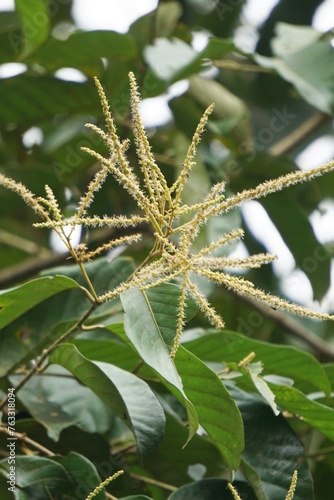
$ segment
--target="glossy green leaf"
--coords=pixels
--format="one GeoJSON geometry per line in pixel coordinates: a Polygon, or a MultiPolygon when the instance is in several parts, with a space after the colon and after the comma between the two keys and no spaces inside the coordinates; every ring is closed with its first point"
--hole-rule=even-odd
{"type": "Polygon", "coordinates": [[[15,5],[21,21],[23,36],[23,51],[21,54],[21,58],[23,58],[34,51],[47,40],[50,29],[50,22],[48,6],[48,0],[15,0],[15,5]]]}
{"type": "MultiPolygon", "coordinates": [[[[85,357],[91,360],[107,362],[111,363],[125,370],[132,371],[137,365],[140,360],[140,358],[136,352],[127,345],[119,342],[118,340],[104,340],[102,339],[96,340],[92,339],[75,339],[73,343],[85,357]]],[[[110,325],[108,329],[108,333],[114,331],[114,325],[110,325]]]]}
{"type": "Polygon", "coordinates": [[[243,454],[244,459],[250,466],[245,465],[243,471],[249,478],[250,482],[259,494],[258,500],[281,500],[286,497],[294,470],[298,470],[298,480],[294,500],[313,499],[313,485],[307,459],[303,445],[285,420],[281,415],[275,416],[270,407],[266,404],[257,395],[248,394],[243,391],[230,387],[231,393],[237,402],[243,418],[245,430],[245,450],[243,454]],[[255,470],[256,475],[253,474],[252,469],[255,470]]]}
{"type": "Polygon", "coordinates": [[[74,288],[79,288],[79,284],[75,281],[65,276],[56,276],[46,277],[36,279],[15,288],[8,290],[0,291],[0,328],[3,328],[17,318],[21,316],[35,306],[49,298],[61,292],[74,288]]]}
{"type": "Polygon", "coordinates": [[[131,289],[121,295],[125,316],[124,326],[127,336],[141,357],[149,366],[155,370],[160,377],[171,385],[184,403],[187,409],[189,421],[189,440],[197,430],[198,422],[196,413],[184,390],[181,379],[177,371],[174,363],[170,356],[168,346],[163,336],[163,331],[169,329],[171,322],[175,324],[175,313],[171,317],[169,308],[165,309],[165,300],[170,300],[173,296],[176,311],[178,302],[178,298],[175,294],[175,287],[170,288],[170,297],[166,294],[160,296],[160,304],[156,303],[154,309],[150,302],[147,293],[136,288],[131,289]],[[159,322],[156,315],[159,314],[159,322]]]}
{"type": "Polygon", "coordinates": [[[88,387],[101,398],[103,402],[113,410],[130,429],[136,438],[139,455],[143,457],[154,452],[163,437],[165,418],[160,404],[147,384],[136,376],[111,364],[100,362],[93,363],[79,353],[76,347],[70,344],[63,344],[56,347],[50,357],[50,363],[59,364],[68,370],[82,383],[88,387]]]}
{"type": "MultiPolygon", "coordinates": [[[[177,313],[180,295],[180,291],[179,287],[173,284],[168,283],[146,290],[145,293],[155,319],[160,329],[162,337],[169,350],[171,350],[173,343],[177,326],[177,313]]],[[[187,306],[185,312],[185,322],[187,322],[198,313],[198,307],[192,297],[187,297],[187,306]]]]}
{"type": "Polygon", "coordinates": [[[180,346],[175,359],[176,366],[181,377],[186,394],[195,407],[201,425],[206,431],[221,453],[227,466],[231,470],[237,470],[240,462],[240,455],[244,446],[243,426],[240,413],[233,399],[217,375],[202,361],[184,348],[180,346]]]}
{"type": "MultiPolygon", "coordinates": [[[[233,500],[233,495],[227,487],[227,481],[223,479],[211,478],[209,479],[205,479],[183,486],[171,494],[168,498],[168,500],[192,500],[196,499],[207,500],[217,500],[218,498],[222,500],[233,500]]],[[[251,488],[244,482],[234,480],[233,485],[237,490],[241,497],[250,500],[257,500],[251,488]]]]}
{"type": "Polygon", "coordinates": [[[276,397],[277,404],[286,410],[304,421],[330,439],[334,441],[334,409],[319,403],[310,399],[296,388],[283,385],[269,384],[276,397]]]}
{"type": "MultiPolygon", "coordinates": [[[[77,453],[73,452],[66,457],[56,456],[52,457],[51,460],[63,466],[73,482],[76,495],[84,497],[90,493],[101,483],[101,479],[98,474],[94,465],[85,457],[77,453]]],[[[103,500],[105,497],[105,491],[103,488],[102,491],[94,497],[97,500],[103,500]]]]}
{"type": "Polygon", "coordinates": [[[186,348],[192,352],[202,360],[226,363],[231,362],[239,362],[252,352],[256,354],[255,361],[263,362],[263,369],[262,376],[274,374],[293,379],[297,388],[311,390],[321,390],[328,394],[330,391],[330,386],[328,378],[321,364],[311,355],[294,347],[289,346],[277,345],[271,343],[258,341],[241,334],[225,330],[221,332],[211,333],[184,344],[186,348]]]}

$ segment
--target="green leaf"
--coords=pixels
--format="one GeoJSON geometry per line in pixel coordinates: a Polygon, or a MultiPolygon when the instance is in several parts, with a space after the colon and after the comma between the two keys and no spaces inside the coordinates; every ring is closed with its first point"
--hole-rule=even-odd
{"type": "MultiPolygon", "coordinates": [[[[233,500],[234,497],[227,487],[227,481],[223,479],[213,478],[205,479],[183,486],[171,494],[168,498],[168,500],[192,500],[196,499],[205,500],[217,500],[218,498],[221,500],[233,500]]],[[[248,500],[257,500],[251,488],[244,482],[234,480],[233,485],[237,490],[241,497],[248,500]]]]}
{"type": "Polygon", "coordinates": [[[104,403],[111,408],[132,431],[136,440],[140,457],[153,453],[159,444],[163,437],[165,421],[164,413],[154,394],[146,383],[134,375],[111,364],[100,362],[93,363],[79,353],[75,346],[68,344],[62,344],[55,349],[49,358],[51,363],[59,364],[70,371],[79,381],[88,387],[101,398],[104,403]]]}
{"type": "Polygon", "coordinates": [[[119,500],[153,500],[152,498],[145,495],[130,495],[132,496],[128,496],[120,498],[119,500]]]}
{"type": "MultiPolygon", "coordinates": [[[[97,340],[89,339],[75,339],[73,343],[85,357],[91,360],[107,362],[111,363],[125,370],[132,371],[136,366],[140,360],[140,358],[136,352],[127,345],[119,342],[118,340],[105,340],[101,339],[97,340]]],[[[99,329],[100,334],[104,331],[108,331],[110,336],[110,331],[114,331],[115,326],[113,324],[106,330],[99,329]]]]}
{"type": "Polygon", "coordinates": [[[289,412],[295,415],[330,439],[334,441],[334,409],[319,403],[310,399],[300,391],[293,387],[274,384],[269,384],[276,397],[276,403],[289,412]]]}
{"type": "Polygon", "coordinates": [[[2,100],[0,103],[0,127],[10,124],[18,124],[28,128],[29,126],[36,125],[44,120],[50,120],[59,114],[63,114],[68,115],[72,113],[101,115],[100,106],[95,88],[91,83],[80,83],[64,81],[46,76],[31,76],[26,74],[22,74],[12,78],[6,78],[0,79],[0,95],[6,95],[6,101],[2,100]]]}
{"type": "Polygon", "coordinates": [[[131,35],[118,33],[111,31],[89,31],[87,32],[75,32],[66,40],[51,40],[46,44],[35,54],[30,58],[31,62],[38,64],[50,71],[55,71],[60,68],[69,67],[79,69],[87,75],[91,77],[101,74],[103,70],[104,66],[101,60],[102,57],[123,61],[131,60],[137,57],[137,47],[131,35]]]}
{"type": "MultiPolygon", "coordinates": [[[[105,434],[116,419],[110,408],[106,406],[96,394],[73,378],[69,372],[60,366],[51,366],[43,374],[32,377],[20,391],[18,397],[32,417],[46,428],[49,437],[58,442],[61,431],[71,426],[75,426],[87,432],[105,434]]],[[[14,374],[9,378],[14,388],[22,377],[14,374]]]]}
{"type": "MultiPolygon", "coordinates": [[[[60,266],[47,271],[48,277],[44,277],[46,288],[48,281],[52,283],[52,275],[63,274],[67,276],[64,280],[75,280],[77,288],[68,290],[62,294],[48,299],[35,307],[2,330],[0,336],[0,374],[5,374],[19,364],[24,364],[41,353],[44,348],[55,340],[87,312],[92,304],[77,284],[85,286],[85,282],[80,269],[76,264],[71,266],[60,266]]],[[[118,258],[111,262],[104,258],[100,258],[84,266],[97,292],[102,293],[112,289],[127,278],[133,271],[133,261],[128,258],[118,258]]],[[[99,321],[108,319],[121,309],[121,304],[117,299],[100,305],[90,317],[90,321],[99,321]]]]}
{"type": "Polygon", "coordinates": [[[182,15],[182,8],[180,4],[176,2],[172,1],[168,1],[159,5],[157,10],[156,17],[156,33],[158,37],[169,37],[172,35],[177,23],[182,15]]]}
{"type": "Polygon", "coordinates": [[[233,41],[228,39],[223,39],[215,37],[210,37],[206,46],[195,58],[174,77],[174,80],[180,80],[184,78],[188,77],[192,74],[199,73],[205,69],[205,64],[212,61],[210,60],[220,59],[224,57],[228,54],[233,51],[235,47],[233,41]]]}
{"type": "Polygon", "coordinates": [[[55,295],[63,291],[75,288],[79,288],[79,284],[75,281],[65,276],[55,276],[51,277],[45,277],[36,279],[15,288],[8,290],[0,291],[0,328],[3,328],[17,318],[21,316],[38,304],[55,295]]]}
{"type": "MultiPolygon", "coordinates": [[[[179,287],[173,284],[167,283],[162,285],[154,287],[145,291],[146,296],[155,319],[160,329],[162,337],[169,350],[172,348],[177,326],[177,314],[180,295],[180,291],[179,287]]],[[[187,322],[195,316],[198,312],[198,307],[192,297],[187,297],[187,306],[185,312],[185,322],[187,322]]]]}
{"type": "Polygon", "coordinates": [[[334,389],[334,363],[328,363],[324,365],[323,366],[323,367],[330,382],[331,388],[333,391],[334,389]]]}
{"type": "Polygon", "coordinates": [[[238,367],[238,365],[234,368],[239,369],[240,372],[251,380],[255,388],[259,393],[267,402],[273,411],[275,415],[278,415],[280,412],[277,407],[275,400],[275,396],[264,379],[258,375],[262,370],[262,363],[251,363],[244,367],[238,367]],[[259,367],[259,365],[261,366],[260,370],[254,369],[259,367]]]}
{"type": "Polygon", "coordinates": [[[194,478],[190,474],[190,468],[200,464],[204,470],[206,477],[211,477],[218,476],[225,467],[221,455],[214,443],[210,442],[206,437],[195,434],[186,447],[182,447],[187,438],[187,429],[181,420],[177,420],[167,413],[165,435],[156,455],[145,462],[145,468],[149,470],[153,476],[166,483],[179,486],[194,478]]]}
{"type": "MultiPolygon", "coordinates": [[[[70,476],[63,465],[59,464],[51,459],[34,456],[15,456],[15,479],[16,487],[24,490],[28,495],[27,497],[23,496],[23,498],[34,498],[34,500],[42,500],[46,498],[46,491],[53,495],[70,494],[75,494],[74,485],[70,476]]],[[[7,459],[0,461],[0,474],[4,476],[9,472],[9,464],[7,459]]]]}
{"type": "MultiPolygon", "coordinates": [[[[97,294],[102,294],[115,288],[129,277],[134,270],[134,261],[128,257],[120,257],[110,262],[106,256],[85,264],[85,269],[95,289],[97,294]]],[[[65,318],[73,318],[78,319],[83,315],[91,304],[88,299],[79,301],[69,298],[66,302],[65,307],[56,306],[58,316],[61,309],[65,318]]],[[[80,267],[76,265],[70,266],[60,266],[44,272],[49,276],[56,274],[61,274],[73,279],[83,286],[87,286],[80,267]]],[[[105,317],[109,318],[117,312],[117,306],[122,307],[117,299],[116,300],[108,301],[100,305],[90,317],[95,320],[105,317]]]]}
{"type": "Polygon", "coordinates": [[[260,495],[258,500],[281,500],[286,497],[291,481],[294,470],[298,470],[298,480],[294,500],[313,499],[313,484],[304,447],[282,415],[275,416],[270,407],[261,400],[257,395],[249,394],[230,386],[231,393],[237,402],[243,418],[245,430],[245,449],[243,456],[245,461],[243,470],[250,482],[260,493],[262,489],[265,496],[260,495]],[[257,473],[255,478],[252,469],[257,473]]]}
{"type": "MultiPolygon", "coordinates": [[[[176,394],[184,403],[187,409],[189,421],[189,439],[194,435],[197,430],[198,424],[197,416],[193,406],[186,395],[181,380],[174,363],[170,356],[168,347],[162,332],[169,328],[170,324],[175,322],[175,312],[171,317],[169,309],[165,310],[164,302],[160,303],[159,308],[155,307],[154,311],[149,301],[147,293],[136,288],[133,288],[121,295],[121,299],[125,313],[124,327],[128,338],[141,357],[160,377],[174,388],[176,394]],[[157,313],[160,314],[158,323],[157,313]]],[[[175,286],[172,291],[176,310],[178,303],[178,298],[174,294],[175,286]]],[[[160,297],[167,299],[168,294],[160,297]]]]}
{"type": "MultiPolygon", "coordinates": [[[[71,452],[68,456],[64,457],[58,456],[51,457],[52,462],[58,463],[63,466],[71,478],[75,489],[75,493],[77,497],[84,498],[87,496],[102,482],[98,474],[94,465],[85,457],[75,452],[71,452]]],[[[102,500],[106,497],[104,487],[101,492],[95,496],[95,500],[102,500]]]]}
{"type": "Polygon", "coordinates": [[[203,61],[210,59],[218,59],[224,56],[233,50],[234,46],[233,41],[212,37],[210,37],[207,46],[198,54],[193,48],[183,41],[177,38],[157,38],[154,45],[147,46],[144,50],[144,58],[149,66],[159,78],[166,81],[173,82],[186,78],[205,69],[203,61]]]}
{"type": "Polygon", "coordinates": [[[15,0],[16,9],[20,17],[22,25],[22,30],[24,38],[24,48],[21,54],[21,59],[35,51],[36,49],[46,41],[49,35],[50,27],[50,21],[48,7],[48,0],[15,0]]]}
{"type": "Polygon", "coordinates": [[[270,58],[258,55],[255,56],[256,61],[262,66],[266,68],[271,68],[275,70],[286,80],[292,83],[300,93],[305,100],[325,113],[330,114],[334,114],[334,54],[332,45],[330,40],[320,40],[301,49],[288,54],[281,58],[276,57],[270,58]]]}
{"type": "Polygon", "coordinates": [[[184,343],[185,347],[201,359],[207,361],[222,362],[220,363],[239,362],[252,352],[256,354],[255,360],[263,362],[263,369],[262,376],[274,374],[293,379],[297,388],[311,390],[319,390],[329,394],[331,389],[328,378],[322,365],[313,356],[294,347],[280,345],[254,340],[238,333],[225,330],[221,332],[210,333],[190,342],[184,343]]]}
{"type": "Polygon", "coordinates": [[[176,75],[186,66],[188,65],[196,59],[196,53],[188,44],[177,38],[168,39],[166,38],[158,38],[153,45],[146,46],[144,50],[144,57],[146,62],[152,71],[161,79],[166,81],[170,81],[174,80],[176,75]]]}
{"type": "Polygon", "coordinates": [[[244,446],[243,425],[240,413],[233,399],[217,375],[204,363],[198,358],[184,348],[180,347],[175,358],[175,362],[183,383],[185,392],[194,406],[199,418],[199,422],[206,431],[221,453],[227,466],[231,470],[237,470],[240,463],[240,455],[244,446]]]}

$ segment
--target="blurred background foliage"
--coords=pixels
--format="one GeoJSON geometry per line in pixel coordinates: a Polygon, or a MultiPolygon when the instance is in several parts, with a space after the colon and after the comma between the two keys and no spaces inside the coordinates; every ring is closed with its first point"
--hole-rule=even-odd
{"type": "MultiPolygon", "coordinates": [[[[333,152],[334,74],[333,31],[320,32],[312,27],[312,20],[321,0],[280,0],[259,29],[251,49],[240,42],[240,32],[247,39],[247,26],[243,12],[247,2],[241,0],[211,1],[191,0],[160,1],[156,9],[137,19],[125,33],[108,30],[83,30],[76,27],[71,0],[16,0],[14,10],[0,11],[0,171],[26,185],[37,195],[43,194],[45,183],[51,186],[62,208],[69,216],[96,170],[95,162],[80,150],[81,146],[88,146],[105,154],[105,146],[84,124],[88,121],[104,126],[93,77],[97,75],[106,90],[120,135],[132,139],[129,99],[128,71],[134,71],[143,99],[143,118],[147,126],[153,150],[168,180],[172,182],[181,167],[189,141],[206,106],[215,101],[215,109],[202,139],[187,195],[193,201],[200,200],[212,183],[226,180],[228,192],[236,192],[300,167],[314,166],[329,159],[333,152]],[[161,114],[167,110],[166,120],[161,114]]],[[[319,217],[327,210],[333,215],[334,175],[328,175],[322,179],[284,191],[259,202],[280,234],[294,259],[295,273],[294,293],[289,288],[289,282],[272,266],[249,272],[249,276],[258,286],[299,300],[304,284],[312,291],[304,300],[309,306],[314,299],[333,311],[333,293],[330,288],[330,270],[334,247],[333,228],[328,227],[327,237],[319,237],[310,215],[317,213],[319,217]],[[319,205],[326,198],[327,206],[319,205]]],[[[31,228],[36,216],[15,194],[0,189],[0,287],[5,288],[65,261],[67,256],[58,249],[47,231],[31,228]]],[[[269,315],[260,322],[249,322],[251,305],[221,290],[208,289],[213,303],[225,318],[228,327],[259,339],[297,345],[313,352],[325,361],[334,359],[330,336],[332,325],[298,320],[298,325],[308,330],[311,341],[293,335],[269,315]]],[[[267,231],[265,219],[254,220],[245,209],[225,216],[204,228],[201,241],[211,240],[220,232],[242,225],[246,230],[244,246],[234,250],[244,252],[273,251],[266,240],[258,236],[258,230],[267,231]]],[[[131,213],[133,209],[130,199],[111,181],[98,194],[91,210],[96,214],[131,213]]],[[[322,492],[323,480],[333,475],[333,460],[317,464],[316,487],[322,492]]],[[[97,229],[81,236],[88,243],[109,240],[111,231],[97,229]]],[[[145,255],[150,237],[148,233],[134,253],[135,259],[145,255]]],[[[133,141],[128,154],[132,163],[137,162],[133,141]]]]}

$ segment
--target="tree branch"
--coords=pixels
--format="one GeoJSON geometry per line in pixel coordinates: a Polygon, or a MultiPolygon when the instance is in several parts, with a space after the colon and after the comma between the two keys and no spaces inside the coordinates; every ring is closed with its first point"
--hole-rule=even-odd
{"type": "Polygon", "coordinates": [[[0,432],[9,436],[12,438],[14,437],[15,438],[19,441],[21,441],[34,448],[45,455],[50,457],[55,455],[56,454],[28,437],[25,433],[21,433],[7,430],[9,429],[6,428],[8,427],[0,426],[0,432]]]}

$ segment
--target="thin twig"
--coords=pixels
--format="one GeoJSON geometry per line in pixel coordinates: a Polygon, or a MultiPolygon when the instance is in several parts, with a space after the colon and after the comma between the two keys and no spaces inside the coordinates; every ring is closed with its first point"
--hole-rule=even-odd
{"type": "Polygon", "coordinates": [[[169,491],[176,491],[178,488],[174,486],[148,477],[133,473],[131,473],[128,475],[134,479],[135,479],[160,487],[169,491]]]}
{"type": "Polygon", "coordinates": [[[56,455],[52,451],[41,445],[27,436],[25,433],[16,432],[7,430],[7,427],[0,426],[0,432],[7,435],[10,435],[11,438],[15,438],[19,441],[21,441],[30,446],[34,448],[45,455],[50,457],[56,455]]]}
{"type": "Polygon", "coordinates": [[[212,63],[215,67],[229,70],[238,71],[248,72],[263,73],[273,73],[273,69],[263,67],[253,64],[238,62],[233,60],[229,60],[225,59],[226,60],[211,60],[212,63]]]}
{"type": "Polygon", "coordinates": [[[276,143],[268,149],[268,153],[275,156],[278,156],[289,153],[293,149],[310,134],[321,125],[325,122],[331,118],[327,115],[318,111],[305,121],[298,127],[292,132],[281,140],[276,143]]]}

